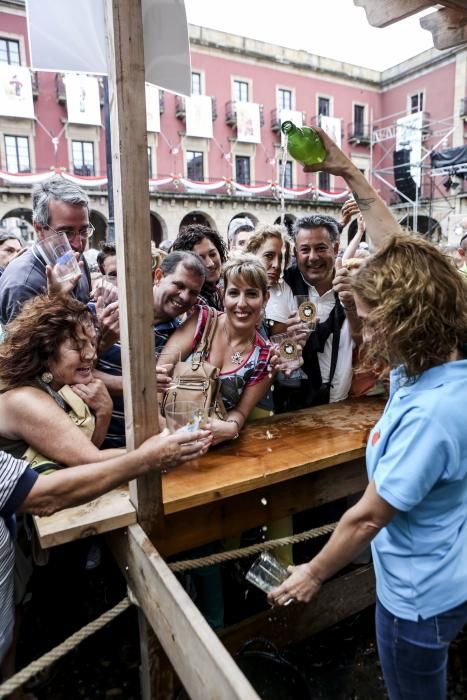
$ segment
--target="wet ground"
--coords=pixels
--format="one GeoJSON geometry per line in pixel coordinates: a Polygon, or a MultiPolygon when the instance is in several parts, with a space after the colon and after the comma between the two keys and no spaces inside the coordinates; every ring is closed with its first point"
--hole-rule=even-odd
{"type": "MultiPolygon", "coordinates": [[[[123,581],[114,563],[105,554],[103,564],[95,571],[85,572],[83,564],[86,549],[83,542],[54,551],[50,564],[35,574],[32,599],[25,607],[19,662],[20,667],[48,650],[85,624],[117,603],[125,593],[123,581]]],[[[132,608],[54,665],[45,673],[28,684],[27,688],[39,700],[100,700],[111,699],[136,700],[140,697],[138,673],[139,658],[136,613],[132,608]]],[[[284,657],[301,671],[308,681],[313,700],[380,700],[386,698],[374,643],[373,609],[369,608],[338,625],[284,652],[284,657]]],[[[449,671],[449,700],[464,700],[467,696],[467,629],[452,646],[449,671]]],[[[276,700],[290,700],[283,693],[276,700]]]]}

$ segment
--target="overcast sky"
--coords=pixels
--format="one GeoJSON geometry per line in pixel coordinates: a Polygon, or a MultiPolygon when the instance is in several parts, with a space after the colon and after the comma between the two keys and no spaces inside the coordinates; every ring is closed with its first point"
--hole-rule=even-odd
{"type": "Polygon", "coordinates": [[[363,8],[355,7],[352,0],[185,0],[188,19],[191,23],[298,49],[304,49],[312,53],[380,70],[396,64],[433,46],[431,33],[421,29],[418,20],[426,11],[384,29],[373,28],[368,23],[363,8]]]}

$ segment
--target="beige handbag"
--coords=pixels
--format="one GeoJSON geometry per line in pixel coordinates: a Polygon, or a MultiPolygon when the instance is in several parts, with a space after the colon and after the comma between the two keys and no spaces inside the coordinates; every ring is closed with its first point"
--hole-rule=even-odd
{"type": "Polygon", "coordinates": [[[214,310],[207,306],[209,315],[200,341],[192,356],[191,361],[181,361],[176,364],[173,371],[173,386],[165,393],[162,403],[161,411],[164,416],[167,405],[175,411],[178,403],[185,402],[192,402],[197,404],[202,411],[207,410],[208,415],[214,414],[223,419],[227,416],[220,393],[219,369],[210,363],[206,361],[217,325],[218,314],[214,310]]]}

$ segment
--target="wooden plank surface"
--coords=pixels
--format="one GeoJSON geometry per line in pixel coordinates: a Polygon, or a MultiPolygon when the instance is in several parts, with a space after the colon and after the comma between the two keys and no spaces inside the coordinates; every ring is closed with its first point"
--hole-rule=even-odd
{"type": "Polygon", "coordinates": [[[363,456],[368,433],[381,414],[385,403],[383,399],[355,399],[258,420],[246,426],[238,440],[212,450],[200,460],[182,465],[163,477],[163,498],[165,515],[170,514],[288,480],[363,456]]]}
{"type": "MultiPolygon", "coordinates": [[[[129,527],[127,533],[114,533],[111,537],[112,549],[131,590],[135,594],[145,616],[156,634],[182,682],[187,689],[192,700],[259,700],[257,695],[232,658],[176,578],[169,569],[140,526],[136,524],[129,527]]],[[[163,697],[158,694],[154,699],[163,697]]]]}
{"type": "MultiPolygon", "coordinates": [[[[362,489],[366,476],[362,460],[368,433],[383,411],[384,401],[379,399],[357,399],[260,420],[247,426],[238,440],[211,451],[200,460],[183,465],[162,477],[167,526],[154,536],[164,554],[182,550],[195,540],[205,541],[210,528],[214,539],[238,532],[242,519],[247,528],[263,523],[263,517],[273,519],[293,511],[306,497],[309,508],[362,489]],[[193,528],[186,528],[186,510],[190,510],[193,528]],[[332,467],[349,464],[349,468],[340,468],[338,481],[332,467]],[[300,477],[315,474],[314,479],[301,484],[300,477]],[[260,502],[266,497],[267,507],[260,502]],[[270,487],[280,485],[278,491],[270,487]]],[[[124,498],[120,489],[92,502],[92,506],[79,506],[46,518],[35,518],[39,539],[43,547],[55,546],[84,536],[94,531],[105,532],[135,521],[135,511],[129,500],[124,498]],[[129,520],[125,523],[114,519],[115,515],[129,520]]]]}
{"type": "Polygon", "coordinates": [[[104,533],[130,525],[136,522],[136,511],[129,498],[128,487],[122,487],[100,497],[86,504],[60,511],[51,516],[39,518],[34,516],[34,521],[40,544],[44,548],[52,547],[68,542],[90,536],[104,533]]]}
{"type": "Polygon", "coordinates": [[[268,639],[280,647],[305,639],[364,609],[375,602],[375,582],[373,566],[365,566],[337,577],[325,584],[317,597],[308,604],[298,603],[285,607],[271,609],[249,618],[220,632],[221,641],[231,653],[235,653],[247,640],[256,637],[268,639]]]}

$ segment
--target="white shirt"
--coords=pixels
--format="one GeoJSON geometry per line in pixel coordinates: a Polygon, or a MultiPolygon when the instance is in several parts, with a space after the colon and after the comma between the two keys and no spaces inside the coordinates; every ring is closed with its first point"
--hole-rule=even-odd
{"type": "MultiPolygon", "coordinates": [[[[355,344],[351,337],[348,320],[345,319],[341,329],[336,367],[330,390],[330,404],[347,398],[350,390],[352,378],[352,352],[355,344]]],[[[321,321],[325,321],[328,317],[335,305],[335,297],[332,288],[320,296],[315,287],[311,285],[303,278],[309,290],[309,298],[317,307],[317,314],[321,321]]],[[[329,381],[333,334],[330,334],[326,342],[323,353],[318,353],[319,364],[323,383],[329,381]]]]}
{"type": "Polygon", "coordinates": [[[290,314],[295,312],[297,308],[293,292],[289,285],[284,280],[282,282],[268,289],[270,296],[266,306],[265,312],[266,318],[277,322],[286,323],[290,314]]]}

